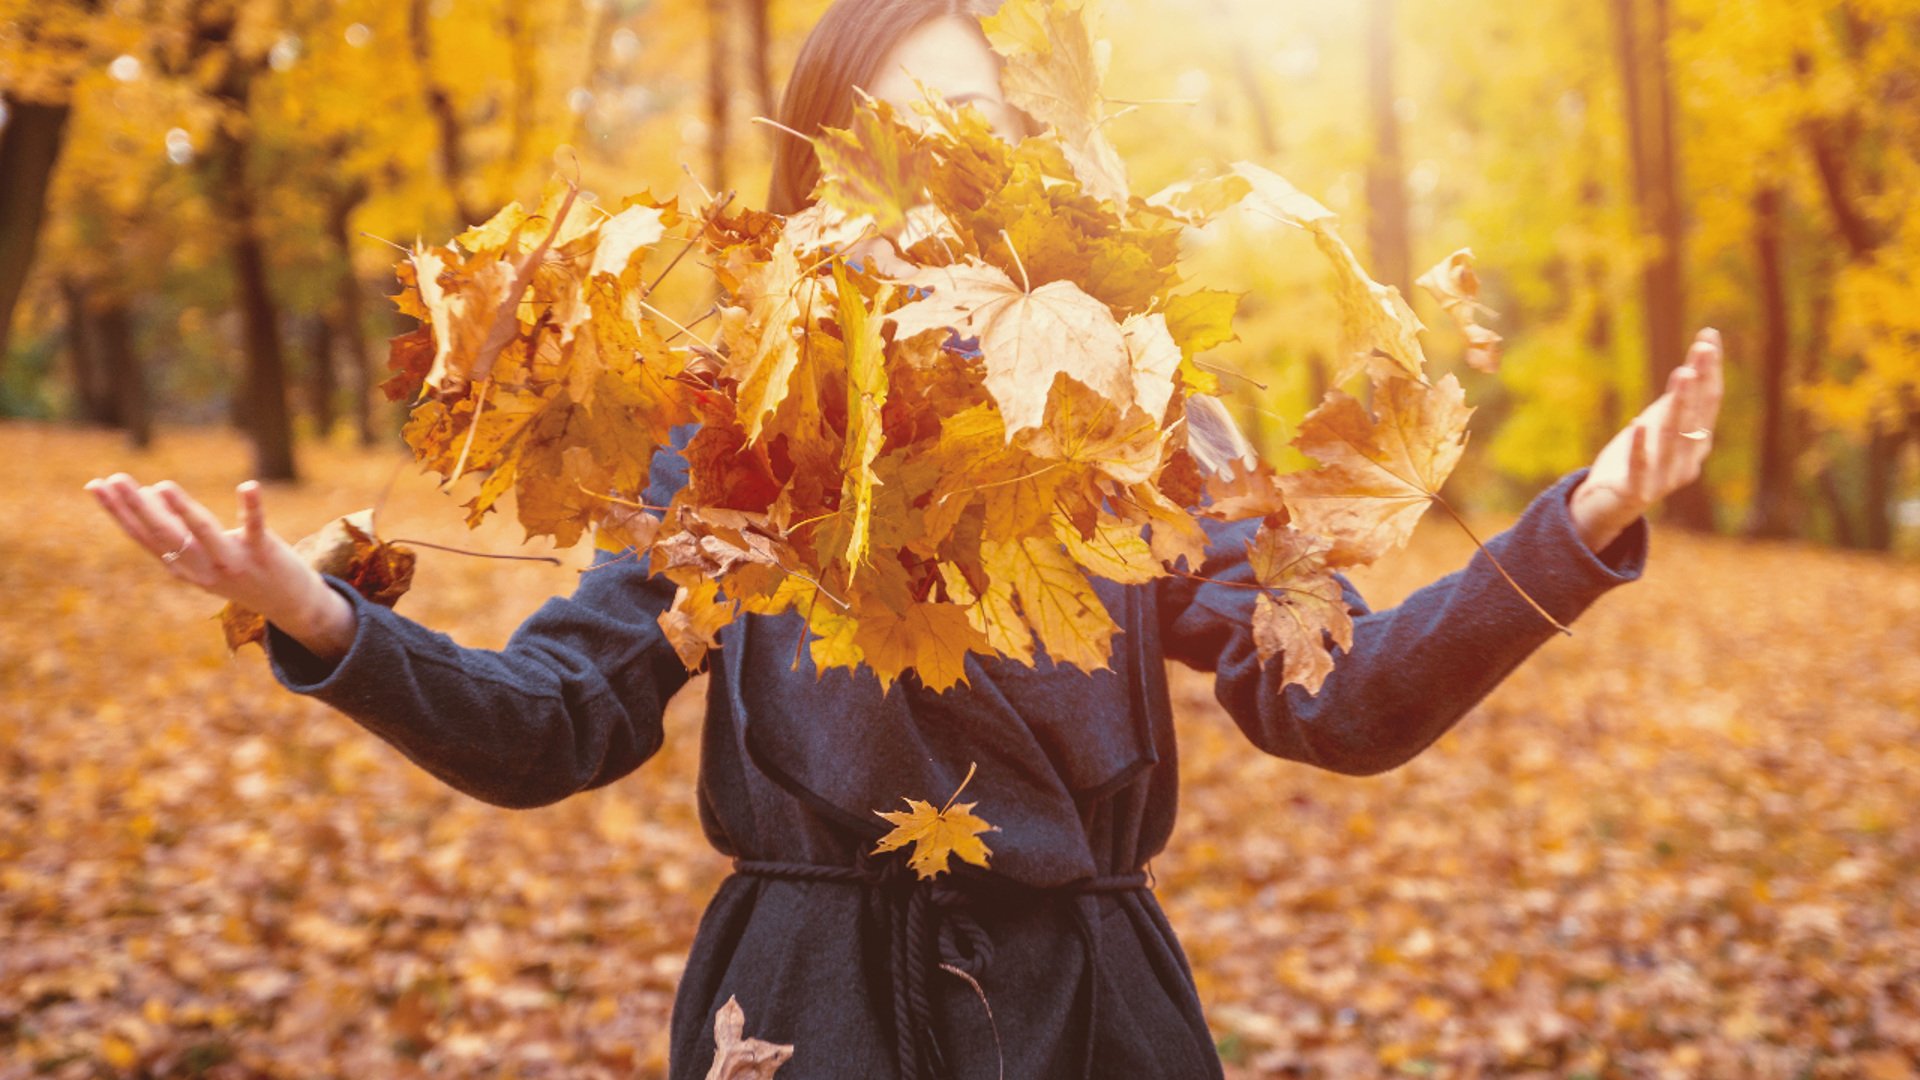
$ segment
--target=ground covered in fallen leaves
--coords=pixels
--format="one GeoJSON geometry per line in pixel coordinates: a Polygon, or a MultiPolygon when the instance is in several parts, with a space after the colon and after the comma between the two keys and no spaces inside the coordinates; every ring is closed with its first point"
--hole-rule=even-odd
{"type": "MultiPolygon", "coordinates": [[[[1610,595],[1512,677],[1436,748],[1394,774],[1354,780],[1251,754],[1199,676],[1175,668],[1185,783],[1179,833],[1153,870],[1234,1076],[1911,1077],[1920,1039],[1920,566],[1802,547],[1695,538],[1656,527],[1647,577],[1610,595]]],[[[172,475],[225,513],[248,456],[237,437],[168,430],[156,454],[132,456],[111,435],[15,424],[0,428],[10,478],[0,496],[0,1076],[660,1077],[667,1011],[700,910],[726,867],[699,837],[693,793],[700,687],[675,698],[663,753],[626,781],[533,813],[497,810],[455,794],[338,714],[278,691],[255,650],[227,658],[209,600],[171,582],[100,515],[81,483],[121,467],[145,481],[172,475]]],[[[498,645],[546,596],[571,590],[573,569],[494,563],[422,550],[416,586],[400,609],[472,645],[498,645]]],[[[269,520],[291,537],[374,500],[401,457],[309,447],[307,486],[268,492],[269,520]]],[[[428,482],[404,470],[380,521],[381,534],[511,551],[518,535],[504,524],[470,535],[428,482]]],[[[1466,561],[1469,542],[1430,519],[1409,554],[1354,577],[1377,608],[1466,561]]]]}

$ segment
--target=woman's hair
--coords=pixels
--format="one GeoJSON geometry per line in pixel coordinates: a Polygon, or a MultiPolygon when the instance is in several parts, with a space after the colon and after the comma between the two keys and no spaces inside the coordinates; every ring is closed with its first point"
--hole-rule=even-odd
{"type": "MultiPolygon", "coordinates": [[[[836,0],[816,25],[802,47],[781,103],[779,121],[793,130],[812,137],[824,127],[843,127],[851,122],[855,103],[855,87],[871,85],[884,58],[904,39],[934,19],[951,16],[978,17],[994,13],[1001,0],[836,0]]],[[[819,163],[811,144],[790,136],[777,141],[767,210],[789,215],[807,206],[819,176],[819,163]]]]}

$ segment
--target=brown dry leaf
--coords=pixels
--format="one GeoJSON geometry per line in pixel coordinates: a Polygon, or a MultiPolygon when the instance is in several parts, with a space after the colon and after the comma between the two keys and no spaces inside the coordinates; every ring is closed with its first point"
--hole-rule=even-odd
{"type": "Polygon", "coordinates": [[[658,624],[684,665],[691,671],[699,668],[709,650],[719,646],[718,631],[733,621],[738,603],[718,597],[718,583],[709,579],[692,586],[681,585],[670,608],[658,616],[658,624]]]}
{"type": "Polygon", "coordinates": [[[1005,62],[1000,79],[1008,102],[1057,132],[1076,175],[1091,193],[1124,208],[1130,193],[1124,164],[1102,129],[1109,116],[1101,89],[1107,66],[1105,42],[1095,40],[1086,20],[1084,0],[1008,0],[981,23],[993,47],[1005,62]]]}
{"type": "Polygon", "coordinates": [[[1471,413],[1458,380],[1450,373],[1432,387],[1406,379],[1391,379],[1376,388],[1374,416],[1355,398],[1336,391],[1303,422],[1292,444],[1323,465],[1315,471],[1287,475],[1279,480],[1296,524],[1305,531],[1326,536],[1334,542],[1326,561],[1336,567],[1369,563],[1407,542],[1424,511],[1436,498],[1464,450],[1467,421],[1471,413]]]}
{"type": "Polygon", "coordinates": [[[1450,255],[1420,277],[1415,283],[1428,291],[1449,315],[1468,342],[1467,363],[1476,370],[1491,373],[1498,371],[1503,340],[1502,336],[1477,322],[1480,313],[1495,314],[1480,303],[1480,284],[1471,249],[1463,248],[1450,255]]]}
{"type": "Polygon", "coordinates": [[[906,226],[910,214],[925,201],[928,181],[935,161],[916,130],[896,120],[891,104],[877,100],[866,108],[857,109],[847,129],[824,128],[813,142],[821,166],[820,204],[840,211],[850,220],[867,219],[878,234],[889,235],[906,226]]]}
{"type": "Polygon", "coordinates": [[[1330,635],[1332,644],[1349,650],[1353,643],[1353,622],[1339,584],[1325,562],[1332,545],[1326,538],[1304,533],[1290,525],[1269,518],[1248,545],[1249,565],[1257,582],[1266,589],[1256,599],[1252,631],[1262,662],[1283,656],[1283,685],[1297,683],[1315,695],[1335,664],[1323,635],[1330,635]]]}
{"type": "MultiPolygon", "coordinates": [[[[293,545],[295,553],[319,572],[344,580],[370,601],[392,608],[411,586],[416,557],[411,549],[386,543],[372,536],[373,512],[372,508],[337,518],[293,545]]],[[[221,610],[220,619],[228,648],[235,651],[247,643],[264,643],[267,627],[265,619],[251,610],[229,603],[221,610]]]]}
{"type": "Polygon", "coordinates": [[[907,811],[874,811],[894,826],[875,846],[874,852],[881,855],[912,844],[909,865],[921,880],[930,880],[948,871],[953,856],[985,870],[991,853],[980,835],[999,829],[972,812],[977,803],[954,804],[975,774],[978,765],[970,765],[968,773],[946,804],[937,810],[928,802],[906,797],[907,811]]]}
{"type": "Polygon", "coordinates": [[[717,1011],[714,1023],[715,1057],[705,1080],[772,1080],[776,1073],[794,1054],[794,1045],[776,1044],[744,1036],[745,1015],[735,996],[729,996],[727,1002],[717,1011]]]}

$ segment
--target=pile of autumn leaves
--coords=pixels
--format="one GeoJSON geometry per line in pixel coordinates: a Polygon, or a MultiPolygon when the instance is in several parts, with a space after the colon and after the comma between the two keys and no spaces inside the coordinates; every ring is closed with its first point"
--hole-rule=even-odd
{"type": "MultiPolygon", "coordinates": [[[[983,25],[1004,62],[1005,95],[1048,131],[1014,145],[997,137],[979,112],[928,100],[906,116],[877,101],[861,104],[850,126],[814,138],[824,174],[814,206],[787,219],[716,201],[694,210],[640,196],[610,211],[557,186],[533,214],[514,204],[444,248],[419,248],[401,267],[400,306],[423,326],[393,342],[391,395],[417,401],[405,437],[425,466],[449,477],[485,476],[468,514],[475,524],[511,491],[524,528],[567,547],[593,531],[604,549],[642,553],[680,588],[661,626],[691,668],[739,614],[797,611],[808,621],[815,667],[866,665],[887,685],[908,671],[933,690],[962,682],[968,652],[1104,668],[1117,629],[1089,577],[1129,584],[1202,571],[1210,536],[1200,522],[1262,519],[1248,553],[1259,587],[1253,629],[1263,660],[1280,657],[1288,680],[1316,690],[1353,632],[1333,570],[1367,562],[1402,544],[1460,456],[1468,410],[1457,380],[1426,381],[1417,319],[1399,293],[1368,278],[1324,208],[1269,171],[1245,163],[1144,198],[1133,195],[1105,135],[1099,54],[1078,3],[1013,0],[983,25]],[[1308,231],[1332,265],[1352,350],[1336,382],[1364,372],[1373,383],[1373,411],[1336,389],[1301,425],[1295,443],[1323,467],[1282,477],[1260,461],[1233,426],[1202,353],[1234,339],[1235,293],[1181,289],[1181,236],[1237,206],[1308,231]],[[694,248],[724,295],[717,325],[661,312],[648,298],[647,253],[694,248]],[[644,505],[651,458],[676,426],[693,422],[688,483],[667,508],[644,505]]],[[[1498,339],[1473,325],[1471,262],[1459,257],[1427,279],[1488,356],[1498,339]]]]}

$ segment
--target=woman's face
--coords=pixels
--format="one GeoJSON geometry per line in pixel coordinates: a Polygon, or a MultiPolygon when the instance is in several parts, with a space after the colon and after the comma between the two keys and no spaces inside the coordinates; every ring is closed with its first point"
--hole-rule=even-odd
{"type": "Polygon", "coordinates": [[[986,42],[976,22],[951,14],[930,21],[898,42],[882,62],[866,92],[892,105],[908,123],[918,119],[911,106],[922,97],[917,81],[955,106],[977,105],[999,136],[1013,143],[1027,133],[1023,116],[1006,103],[1000,87],[1000,62],[986,42]]]}

